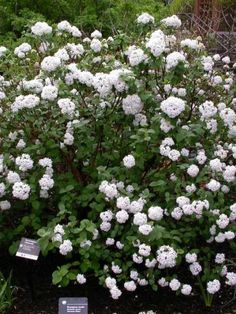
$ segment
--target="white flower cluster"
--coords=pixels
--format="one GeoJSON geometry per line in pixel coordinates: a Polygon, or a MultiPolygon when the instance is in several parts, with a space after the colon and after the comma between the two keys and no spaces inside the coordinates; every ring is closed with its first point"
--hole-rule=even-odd
{"type": "Polygon", "coordinates": [[[157,251],[157,256],[158,268],[161,269],[168,268],[172,268],[176,265],[177,253],[172,247],[167,245],[162,245],[157,251]]]}
{"type": "Polygon", "coordinates": [[[73,26],[67,21],[63,21],[59,23],[58,23],[57,27],[60,33],[61,32],[65,32],[70,34],[74,37],[78,38],[82,36],[82,34],[80,30],[75,26],[73,26]]]}
{"type": "Polygon", "coordinates": [[[28,53],[29,52],[30,52],[32,48],[30,44],[26,43],[22,43],[21,45],[15,48],[14,53],[17,57],[21,59],[25,58],[28,53]]]}
{"type": "Polygon", "coordinates": [[[29,154],[21,154],[23,155],[19,156],[15,159],[15,164],[20,168],[18,169],[22,171],[25,172],[33,168],[33,165],[34,163],[29,154]]]}
{"type": "Polygon", "coordinates": [[[166,60],[166,68],[167,70],[171,70],[171,69],[176,67],[180,62],[185,62],[186,59],[185,58],[184,54],[183,54],[179,52],[175,51],[167,55],[166,60]]]}
{"type": "Polygon", "coordinates": [[[31,27],[31,31],[34,35],[41,36],[46,35],[52,33],[52,27],[50,26],[45,22],[37,22],[31,27]]]}
{"type": "Polygon", "coordinates": [[[18,111],[23,109],[26,108],[30,109],[35,107],[39,105],[40,101],[39,97],[30,94],[25,96],[23,95],[17,96],[13,104],[11,104],[11,108],[12,112],[16,112],[17,113],[18,111]]]}
{"type": "Polygon", "coordinates": [[[49,72],[53,72],[57,70],[61,65],[61,59],[59,57],[53,56],[49,56],[45,57],[41,63],[41,69],[44,71],[49,72]]]}
{"type": "Polygon", "coordinates": [[[152,33],[150,38],[147,42],[146,44],[146,48],[150,49],[150,50],[153,55],[153,56],[158,57],[165,51],[166,46],[165,37],[164,33],[160,30],[158,30],[152,33]]]}
{"type": "Polygon", "coordinates": [[[135,115],[141,112],[143,108],[143,104],[139,96],[135,94],[133,95],[129,95],[125,98],[123,99],[122,103],[122,107],[126,115],[135,115]]]}
{"type": "Polygon", "coordinates": [[[16,182],[15,184],[14,182],[12,193],[13,197],[21,200],[25,200],[29,198],[30,190],[31,190],[29,185],[25,183],[21,182],[16,182]]]}
{"type": "Polygon", "coordinates": [[[171,16],[161,20],[161,23],[168,27],[174,28],[178,28],[181,27],[182,24],[180,19],[175,15],[174,15],[172,16],[171,16]]]}
{"type": "Polygon", "coordinates": [[[65,240],[60,244],[59,249],[59,251],[61,255],[66,255],[72,251],[73,250],[72,243],[70,240],[65,240]]]}
{"type": "Polygon", "coordinates": [[[138,16],[137,21],[138,24],[142,24],[144,25],[152,23],[154,23],[154,17],[150,15],[151,14],[145,12],[138,16]]]}
{"type": "Polygon", "coordinates": [[[75,109],[75,103],[73,102],[68,98],[62,98],[64,99],[59,99],[58,102],[57,102],[62,114],[67,114],[69,116],[73,116],[75,109]]]}
{"type": "Polygon", "coordinates": [[[166,99],[167,100],[162,100],[160,108],[167,116],[171,118],[175,118],[181,114],[185,109],[185,102],[181,99],[173,96],[171,96],[166,99]]]}

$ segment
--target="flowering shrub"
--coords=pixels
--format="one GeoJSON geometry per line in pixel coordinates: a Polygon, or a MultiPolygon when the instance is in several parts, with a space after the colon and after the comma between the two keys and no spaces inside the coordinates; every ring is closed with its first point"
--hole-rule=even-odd
{"type": "MultiPolygon", "coordinates": [[[[65,256],[68,262],[53,273],[53,283],[66,286],[72,280],[84,285],[87,274],[93,273],[110,291],[112,297],[117,300],[124,290],[133,291],[139,286],[150,285],[155,291],[161,286],[188,296],[199,288],[207,305],[211,304],[213,295],[220,290],[224,283],[229,286],[236,285],[236,273],[227,268],[226,261],[232,256],[234,248],[236,210],[235,195],[236,167],[236,104],[234,75],[228,58],[221,59],[219,55],[208,56],[200,39],[182,39],[179,30],[182,22],[175,16],[164,19],[157,30],[153,17],[145,13],[137,18],[137,33],[130,37],[121,34],[116,37],[104,39],[99,31],[94,31],[89,38],[84,38],[79,30],[65,21],[59,23],[55,29],[44,23],[36,23],[21,45],[16,48],[14,52],[1,48],[1,83],[0,173],[1,177],[0,190],[1,225],[5,227],[1,232],[2,243],[18,240],[23,235],[38,235],[42,253],[57,252],[65,256]]],[[[17,244],[10,246],[13,253],[17,244]]]]}

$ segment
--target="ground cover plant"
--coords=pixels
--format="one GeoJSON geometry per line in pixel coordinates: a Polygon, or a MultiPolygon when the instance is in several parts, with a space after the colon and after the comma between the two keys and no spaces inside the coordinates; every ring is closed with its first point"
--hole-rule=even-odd
{"type": "Polygon", "coordinates": [[[220,55],[209,56],[205,50],[200,38],[183,38],[181,22],[177,16],[168,17],[157,24],[151,15],[143,13],[136,20],[136,31],[131,35],[122,34],[104,39],[97,29],[88,37],[83,37],[79,29],[66,21],[61,21],[55,29],[44,22],[37,22],[24,37],[21,44],[12,51],[0,46],[1,93],[0,126],[0,194],[1,222],[0,245],[10,246],[10,252],[14,255],[21,236],[38,236],[43,256],[57,251],[65,257],[65,264],[53,272],[53,283],[64,286],[72,282],[85,284],[88,276],[96,276],[101,284],[107,287],[113,299],[118,299],[124,290],[135,291],[137,287],[150,285],[154,290],[165,288],[184,295],[201,294],[207,307],[211,305],[214,294],[223,289],[229,289],[236,285],[236,274],[233,270],[233,266],[227,267],[235,252],[236,208],[235,196],[236,160],[236,105],[234,67],[228,57],[221,59],[220,55]]]}

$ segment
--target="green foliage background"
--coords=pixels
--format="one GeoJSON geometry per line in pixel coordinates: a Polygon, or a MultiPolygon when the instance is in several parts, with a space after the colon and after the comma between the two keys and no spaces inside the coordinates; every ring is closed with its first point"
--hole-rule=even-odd
{"type": "Polygon", "coordinates": [[[80,28],[83,32],[89,32],[95,29],[99,29],[106,35],[114,34],[120,29],[127,32],[132,31],[133,27],[133,22],[136,16],[142,12],[148,12],[158,19],[168,14],[169,7],[164,0],[113,0],[26,0],[0,0],[0,40],[5,42],[13,40],[21,35],[22,31],[26,29],[28,25],[40,20],[44,20],[52,23],[56,23],[63,20],[67,20],[80,28]]]}

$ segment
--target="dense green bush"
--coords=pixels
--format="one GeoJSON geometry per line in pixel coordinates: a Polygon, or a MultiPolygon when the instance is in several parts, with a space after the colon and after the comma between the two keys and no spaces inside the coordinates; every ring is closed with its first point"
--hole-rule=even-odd
{"type": "Polygon", "coordinates": [[[232,286],[236,284],[236,274],[226,267],[226,262],[235,252],[236,211],[235,194],[236,170],[236,111],[235,79],[228,56],[221,60],[220,55],[208,56],[200,39],[181,39],[181,21],[175,16],[163,20],[158,30],[153,17],[147,14],[143,14],[137,18],[135,32],[129,35],[122,34],[104,39],[99,31],[94,31],[89,38],[84,38],[79,30],[64,20],[55,29],[44,23],[36,23],[24,37],[25,41],[13,51],[0,47],[0,71],[5,75],[0,77],[1,92],[0,123],[0,191],[1,223],[0,246],[14,242],[9,251],[14,254],[21,236],[39,237],[42,254],[57,252],[65,256],[65,264],[53,273],[53,283],[65,286],[76,279],[80,285],[86,282],[86,274],[94,275],[109,288],[113,298],[118,298],[122,292],[122,287],[133,292],[138,285],[150,285],[154,290],[168,285],[173,291],[187,295],[200,289],[206,304],[210,306],[214,294],[219,291],[223,283],[232,286]]]}
{"type": "Polygon", "coordinates": [[[133,21],[139,12],[151,12],[157,18],[162,17],[168,13],[168,8],[165,4],[165,1],[157,0],[139,0],[135,1],[131,0],[59,0],[37,0],[33,1],[29,0],[20,0],[22,1],[12,0],[8,1],[0,0],[0,28],[0,38],[5,42],[9,40],[9,36],[13,39],[17,37],[31,24],[38,20],[43,20],[57,23],[63,20],[67,20],[74,24],[85,32],[89,32],[94,29],[98,29],[108,36],[113,33],[115,33],[120,29],[127,32],[133,30],[133,21]]]}

